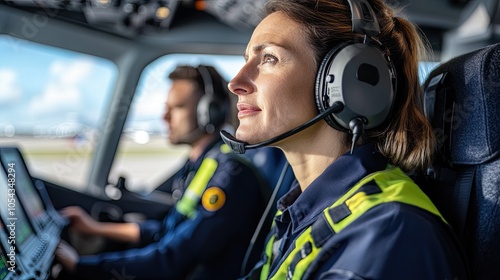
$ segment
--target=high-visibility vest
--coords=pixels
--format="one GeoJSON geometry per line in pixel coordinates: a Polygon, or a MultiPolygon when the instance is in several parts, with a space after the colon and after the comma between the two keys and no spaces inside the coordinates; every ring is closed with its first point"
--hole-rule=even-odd
{"type": "Polygon", "coordinates": [[[325,242],[332,236],[342,230],[371,208],[383,203],[396,202],[408,204],[418,207],[436,215],[446,222],[432,202],[412,180],[399,168],[390,167],[385,170],[373,173],[365,177],[332,205],[324,210],[321,216],[294,240],[294,249],[288,254],[275,273],[269,277],[273,246],[275,235],[271,236],[265,248],[267,260],[262,268],[260,276],[260,280],[269,279],[302,279],[310,265],[316,258],[325,242]]]}
{"type": "MultiPolygon", "coordinates": [[[[189,218],[195,218],[196,211],[196,207],[200,201],[203,194],[208,185],[208,183],[215,173],[216,169],[217,171],[218,164],[217,160],[210,156],[210,152],[205,159],[204,158],[201,164],[193,178],[189,184],[180,200],[176,204],[176,210],[180,213],[189,218]]],[[[222,153],[227,154],[231,152],[231,150],[226,144],[220,145],[220,150],[222,153]]]]}

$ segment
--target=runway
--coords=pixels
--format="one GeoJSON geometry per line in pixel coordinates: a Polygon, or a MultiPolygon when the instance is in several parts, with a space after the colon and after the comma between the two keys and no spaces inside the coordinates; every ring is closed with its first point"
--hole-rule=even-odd
{"type": "MultiPolygon", "coordinates": [[[[47,138],[17,137],[15,138],[0,138],[0,146],[18,146],[22,151],[32,176],[43,179],[74,190],[83,191],[87,188],[87,183],[91,165],[93,148],[91,142],[81,142],[66,138],[47,138]]],[[[116,183],[120,175],[127,179],[127,187],[131,190],[148,192],[154,188],[161,182],[175,172],[180,165],[185,161],[189,147],[185,146],[175,146],[168,144],[164,136],[154,136],[145,144],[139,144],[126,137],[122,137],[109,177],[109,183],[116,183]]]]}

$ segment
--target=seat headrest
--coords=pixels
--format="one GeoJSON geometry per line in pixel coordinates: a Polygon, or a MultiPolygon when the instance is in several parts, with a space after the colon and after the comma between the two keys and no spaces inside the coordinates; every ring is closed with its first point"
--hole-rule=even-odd
{"type": "Polygon", "coordinates": [[[447,161],[453,164],[480,164],[497,157],[500,151],[500,44],[495,44],[454,58],[440,65],[430,73],[424,84],[425,96],[424,106],[426,110],[426,114],[434,128],[440,152],[444,152],[447,161]],[[432,92],[434,87],[434,96],[432,92]]]}

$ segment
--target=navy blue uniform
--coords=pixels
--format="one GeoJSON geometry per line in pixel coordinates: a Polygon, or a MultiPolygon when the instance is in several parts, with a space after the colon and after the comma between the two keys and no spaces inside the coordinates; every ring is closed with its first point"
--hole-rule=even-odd
{"type": "MultiPolygon", "coordinates": [[[[340,232],[334,235],[323,245],[321,255],[317,256],[310,265],[315,267],[313,275],[307,275],[307,279],[459,279],[467,279],[466,265],[463,260],[460,248],[450,228],[437,216],[420,208],[397,202],[379,204],[367,211],[340,232]]],[[[330,206],[368,174],[387,168],[388,160],[378,153],[373,145],[365,145],[354,150],[354,154],[345,154],[332,163],[303,193],[297,183],[278,203],[278,209],[283,212],[276,217],[272,233],[276,238],[270,272],[271,277],[293,248],[294,240],[307,228],[313,224],[325,208],[330,206]]]]}
{"type": "MultiPolygon", "coordinates": [[[[104,253],[93,256],[81,256],[74,275],[82,276],[92,279],[232,279],[238,278],[242,261],[252,235],[265,206],[267,198],[253,169],[235,158],[235,154],[225,154],[218,151],[222,142],[218,142],[210,151],[206,151],[210,157],[216,159],[218,165],[205,190],[204,197],[207,192],[213,191],[225,197],[224,201],[208,201],[198,203],[192,216],[186,217],[173,207],[163,222],[151,221],[140,223],[141,242],[151,243],[145,247],[118,252],[104,253]]],[[[181,185],[187,185],[192,178],[192,174],[200,167],[206,155],[202,155],[198,162],[185,164],[184,172],[179,172],[181,185]]]]}

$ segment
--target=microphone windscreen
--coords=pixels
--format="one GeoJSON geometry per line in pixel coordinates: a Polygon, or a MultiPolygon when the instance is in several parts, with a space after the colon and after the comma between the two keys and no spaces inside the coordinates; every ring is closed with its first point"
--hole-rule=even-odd
{"type": "Polygon", "coordinates": [[[226,131],[225,130],[221,130],[220,134],[222,139],[233,151],[234,152],[238,154],[244,154],[246,151],[246,145],[248,145],[248,143],[241,141],[237,139],[232,135],[226,131]]]}

